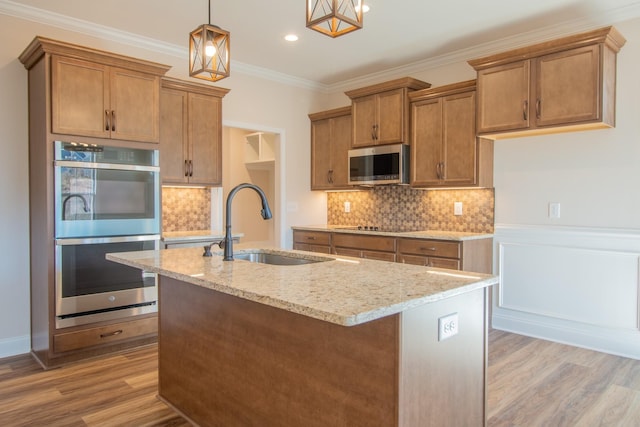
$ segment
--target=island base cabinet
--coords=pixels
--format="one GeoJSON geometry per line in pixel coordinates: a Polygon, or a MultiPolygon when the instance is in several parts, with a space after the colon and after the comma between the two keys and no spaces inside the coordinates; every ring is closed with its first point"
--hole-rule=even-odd
{"type": "Polygon", "coordinates": [[[368,322],[347,327],[246,300],[161,275],[159,289],[160,300],[159,345],[159,397],[197,426],[249,425],[272,426],[437,426],[483,426],[485,422],[486,322],[485,309],[485,290],[481,289],[368,322]],[[438,318],[458,312],[460,326],[458,335],[438,342],[438,318]]]}

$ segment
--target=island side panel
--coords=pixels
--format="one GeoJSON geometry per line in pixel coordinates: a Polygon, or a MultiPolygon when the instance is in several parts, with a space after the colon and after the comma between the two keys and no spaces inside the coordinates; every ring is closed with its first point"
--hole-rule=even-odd
{"type": "Polygon", "coordinates": [[[400,427],[445,425],[453,427],[481,427],[486,425],[486,380],[487,358],[487,303],[488,287],[408,310],[402,313],[401,322],[400,415],[400,427]],[[439,328],[438,319],[454,313],[458,314],[458,334],[442,340],[438,339],[439,328]]]}
{"type": "Polygon", "coordinates": [[[265,426],[368,426],[373,425],[396,426],[398,417],[399,314],[353,327],[346,327],[314,319],[161,276],[159,287],[159,396],[198,424],[204,426],[256,425],[265,426]]]}

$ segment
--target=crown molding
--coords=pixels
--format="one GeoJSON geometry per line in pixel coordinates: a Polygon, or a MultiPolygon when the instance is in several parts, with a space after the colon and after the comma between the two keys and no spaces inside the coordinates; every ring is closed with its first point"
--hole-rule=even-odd
{"type": "MultiPolygon", "coordinates": [[[[591,18],[581,18],[488,42],[396,67],[346,80],[335,84],[323,84],[241,62],[231,61],[233,71],[283,84],[324,93],[344,92],[355,87],[365,86],[396,78],[424,72],[436,68],[467,61],[474,58],[489,55],[564,36],[640,17],[640,0],[628,5],[610,10],[591,18]]],[[[175,57],[187,61],[189,56],[186,47],[169,43],[85,21],[7,0],[0,0],[0,13],[6,15],[83,34],[163,54],[175,57]]]]}
{"type": "MultiPolygon", "coordinates": [[[[6,15],[98,38],[178,58],[188,62],[188,51],[186,47],[173,44],[106,26],[78,19],[64,15],[7,0],[0,0],[0,14],[6,15]]],[[[271,70],[231,60],[231,68],[235,72],[309,90],[327,92],[327,86],[322,84],[271,70]]]]}
{"type": "Polygon", "coordinates": [[[327,90],[332,93],[345,91],[357,87],[370,85],[402,76],[409,76],[415,73],[423,73],[428,70],[464,62],[479,57],[486,56],[557,38],[595,29],[600,27],[634,19],[640,17],[640,0],[636,2],[622,7],[612,9],[593,18],[581,18],[563,22],[552,26],[542,27],[535,30],[472,46],[445,54],[432,57],[397,67],[387,69],[380,72],[368,74],[327,86],[327,90]]]}

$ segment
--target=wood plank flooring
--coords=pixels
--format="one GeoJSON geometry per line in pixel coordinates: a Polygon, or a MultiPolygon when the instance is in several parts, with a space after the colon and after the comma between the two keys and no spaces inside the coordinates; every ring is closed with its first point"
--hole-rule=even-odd
{"type": "MultiPolygon", "coordinates": [[[[499,331],[492,330],[489,337],[488,408],[488,426],[640,426],[640,361],[600,353],[499,331]]],[[[123,354],[79,363],[45,372],[28,354],[0,360],[0,426],[136,426],[190,426],[187,422],[157,399],[157,358],[155,345],[123,354]]]]}

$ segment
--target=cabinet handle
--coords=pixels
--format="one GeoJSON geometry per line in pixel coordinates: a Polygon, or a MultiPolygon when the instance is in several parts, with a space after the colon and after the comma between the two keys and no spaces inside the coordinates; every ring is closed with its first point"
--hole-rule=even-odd
{"type": "Polygon", "coordinates": [[[541,115],[541,100],[538,98],[536,101],[536,118],[539,119],[540,119],[541,115]]]}
{"type": "Polygon", "coordinates": [[[371,137],[373,141],[374,140],[376,139],[375,130],[375,125],[372,125],[371,137]]]}
{"type": "Polygon", "coordinates": [[[526,101],[523,101],[523,120],[528,120],[528,100],[524,100],[526,101]]]}
{"type": "Polygon", "coordinates": [[[192,160],[189,160],[189,177],[192,177],[193,175],[193,164],[192,160]]]}
{"type": "Polygon", "coordinates": [[[420,247],[419,249],[422,251],[436,251],[436,248],[434,247],[420,247]]]}
{"type": "Polygon", "coordinates": [[[184,176],[187,177],[189,176],[189,166],[188,160],[185,160],[184,163],[184,176]]]}
{"type": "Polygon", "coordinates": [[[101,334],[100,333],[100,338],[105,338],[113,336],[115,336],[119,335],[123,333],[123,330],[117,330],[112,332],[101,334]]]}
{"type": "Polygon", "coordinates": [[[312,236],[307,236],[307,239],[310,240],[316,240],[316,237],[312,236]]]}
{"type": "Polygon", "coordinates": [[[105,131],[109,131],[110,129],[110,114],[109,110],[105,110],[105,131]]]}
{"type": "Polygon", "coordinates": [[[379,130],[379,126],[380,125],[376,124],[374,126],[374,132],[375,138],[373,139],[377,140],[379,139],[378,130],[379,130]]]}
{"type": "Polygon", "coordinates": [[[111,122],[111,131],[115,131],[116,129],[116,119],[115,112],[113,109],[111,112],[112,119],[111,122]]]}

